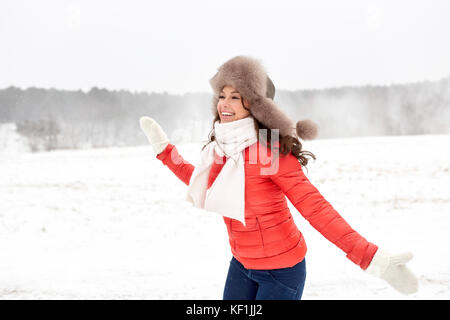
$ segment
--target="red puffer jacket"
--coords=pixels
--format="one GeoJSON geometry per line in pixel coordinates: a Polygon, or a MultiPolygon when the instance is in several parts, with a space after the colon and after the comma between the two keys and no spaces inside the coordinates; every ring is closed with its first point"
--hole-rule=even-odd
{"type": "MultiPolygon", "coordinates": [[[[297,158],[291,154],[282,155],[270,165],[271,154],[270,149],[260,143],[256,143],[245,149],[245,227],[239,220],[223,217],[227,227],[232,254],[239,261],[248,269],[274,269],[290,267],[301,261],[306,253],[306,245],[303,237],[294,222],[286,201],[285,195],[302,215],[308,220],[310,224],[329,240],[345,252],[348,258],[363,269],[367,268],[377,250],[377,246],[369,242],[354,230],[350,226],[307,179],[297,158]],[[250,158],[250,154],[257,155],[257,161],[253,161],[254,157],[250,158]],[[255,153],[250,153],[250,148],[257,148],[255,153]]],[[[182,158],[174,145],[170,144],[157,157],[179,178],[188,186],[194,166],[182,158]]],[[[220,161],[215,161],[211,168],[208,184],[209,189],[226,161],[226,156],[220,161]]],[[[221,159],[217,154],[215,159],[221,159]]]]}

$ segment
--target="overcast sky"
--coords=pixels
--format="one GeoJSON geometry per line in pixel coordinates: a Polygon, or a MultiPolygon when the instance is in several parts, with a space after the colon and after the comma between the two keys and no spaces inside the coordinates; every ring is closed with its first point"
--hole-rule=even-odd
{"type": "Polygon", "coordinates": [[[324,88],[333,86],[398,83],[440,79],[450,75],[450,0],[398,1],[331,0],[298,1],[231,0],[225,1],[203,0],[124,1],[102,0],[75,1],[55,0],[26,1],[0,0],[0,89],[10,86],[89,90],[93,85],[109,89],[122,89],[176,93],[211,91],[208,81],[222,63],[236,55],[251,55],[262,62],[278,89],[324,88]]]}

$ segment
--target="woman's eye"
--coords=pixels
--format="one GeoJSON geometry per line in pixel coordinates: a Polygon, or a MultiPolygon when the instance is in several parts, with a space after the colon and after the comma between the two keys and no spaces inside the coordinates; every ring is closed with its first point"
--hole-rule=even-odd
{"type": "MultiPolygon", "coordinates": [[[[219,99],[223,99],[226,97],[222,96],[219,96],[219,99]]],[[[238,97],[232,97],[232,99],[241,99],[238,97]]]]}

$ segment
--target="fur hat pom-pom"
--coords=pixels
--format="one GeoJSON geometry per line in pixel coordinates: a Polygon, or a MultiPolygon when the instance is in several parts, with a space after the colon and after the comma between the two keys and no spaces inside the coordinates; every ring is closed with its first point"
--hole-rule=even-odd
{"type": "Polygon", "coordinates": [[[296,123],[296,130],[297,134],[301,139],[306,140],[312,140],[316,138],[318,134],[318,125],[314,122],[312,120],[306,119],[305,120],[301,120],[296,123]]]}

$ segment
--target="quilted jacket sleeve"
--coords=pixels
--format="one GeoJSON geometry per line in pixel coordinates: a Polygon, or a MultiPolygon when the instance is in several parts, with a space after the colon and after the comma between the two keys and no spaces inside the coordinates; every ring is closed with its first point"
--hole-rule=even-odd
{"type": "Polygon", "coordinates": [[[367,268],[378,248],[377,246],[369,242],[352,228],[310,182],[304,174],[301,165],[296,157],[291,154],[279,157],[278,169],[271,176],[274,183],[278,185],[290,201],[308,222],[326,238],[346,253],[348,258],[363,269],[367,268]]]}
{"type": "Polygon", "coordinates": [[[187,185],[189,185],[190,179],[195,167],[191,164],[182,158],[179,154],[176,147],[172,144],[169,143],[163,151],[155,157],[160,160],[182,181],[187,185]]]}

